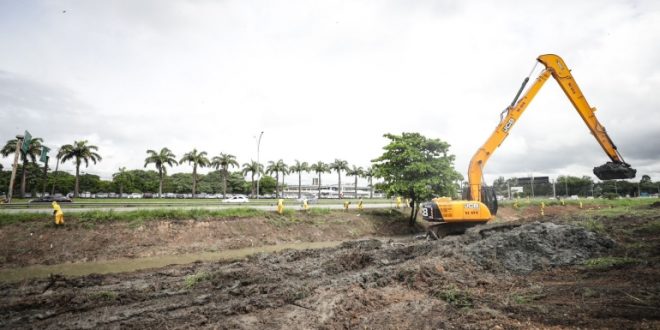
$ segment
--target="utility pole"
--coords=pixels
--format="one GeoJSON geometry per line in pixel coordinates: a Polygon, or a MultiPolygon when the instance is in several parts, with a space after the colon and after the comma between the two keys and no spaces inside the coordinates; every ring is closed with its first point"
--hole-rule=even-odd
{"type": "Polygon", "coordinates": [[[56,168],[54,174],[54,179],[51,192],[51,196],[55,195],[54,194],[56,183],[57,174],[60,160],[59,154],[56,158],[56,168]]]}
{"type": "Polygon", "coordinates": [[[534,195],[534,177],[532,173],[531,178],[531,188],[532,198],[536,197],[534,195]]]}
{"type": "Polygon", "coordinates": [[[7,198],[7,203],[11,203],[13,192],[13,190],[18,163],[19,154],[21,150],[21,146],[23,141],[24,136],[22,135],[16,135],[17,142],[16,143],[15,157],[14,159],[10,181],[7,198]]]}
{"type": "Polygon", "coordinates": [[[556,199],[556,184],[555,180],[552,180],[553,194],[553,198],[556,199]]]}
{"type": "MultiPolygon", "coordinates": [[[[261,130],[257,143],[257,178],[258,176],[257,181],[256,198],[259,199],[260,193],[259,194],[260,180],[261,173],[260,168],[260,158],[259,160],[260,152],[260,142],[264,132],[262,131],[261,130]]],[[[276,187],[276,192],[277,190],[277,185],[276,187]]]]}

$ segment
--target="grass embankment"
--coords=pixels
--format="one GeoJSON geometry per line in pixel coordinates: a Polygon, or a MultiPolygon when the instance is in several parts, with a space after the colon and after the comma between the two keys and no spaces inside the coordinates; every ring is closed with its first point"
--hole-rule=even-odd
{"type": "MultiPolygon", "coordinates": [[[[331,215],[333,213],[341,214],[345,211],[317,207],[311,208],[306,211],[302,211],[291,208],[285,209],[281,215],[275,212],[262,210],[246,207],[218,209],[173,209],[168,208],[125,211],[101,210],[89,210],[91,211],[65,213],[65,223],[69,221],[91,225],[104,222],[123,221],[139,224],[145,221],[156,220],[209,220],[235,218],[233,219],[256,217],[264,217],[280,225],[296,223],[306,219],[331,215]]],[[[53,217],[49,214],[26,212],[18,212],[14,213],[0,213],[0,226],[8,225],[26,222],[43,221],[52,222],[53,217]]],[[[385,210],[363,210],[362,213],[388,218],[401,216],[400,212],[392,212],[385,210]]],[[[350,210],[351,214],[358,211],[350,210]]]]}
{"type": "MultiPolygon", "coordinates": [[[[230,208],[226,209],[213,210],[205,209],[159,209],[137,210],[116,212],[112,210],[94,210],[79,212],[65,213],[65,221],[70,220],[74,220],[81,223],[92,223],[108,221],[134,221],[157,220],[208,220],[222,218],[242,218],[260,216],[264,216],[270,212],[259,210],[252,208],[230,208]]],[[[42,213],[19,212],[15,213],[0,213],[0,226],[30,221],[48,220],[52,220],[52,216],[42,213]]]]}

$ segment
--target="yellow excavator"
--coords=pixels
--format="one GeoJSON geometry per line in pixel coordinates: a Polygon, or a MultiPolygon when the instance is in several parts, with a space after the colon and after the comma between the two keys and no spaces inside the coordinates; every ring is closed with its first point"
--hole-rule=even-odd
{"type": "Polygon", "coordinates": [[[488,159],[501,144],[509,134],[513,126],[550,76],[556,80],[579,114],[611,161],[592,170],[600,180],[623,179],[635,178],[636,170],[625,162],[603,126],[598,121],[595,114],[596,109],[590,106],[581,91],[562,58],[553,54],[538,56],[537,61],[545,66],[534,83],[521,98],[519,98],[530,77],[525,79],[511,104],[502,112],[500,121],[494,131],[472,158],[468,170],[469,185],[463,200],[455,201],[445,197],[436,198],[429,202],[422,205],[421,212],[424,219],[434,224],[428,227],[430,235],[437,237],[454,232],[462,232],[468,227],[490,221],[496,213],[498,205],[494,189],[482,184],[483,170],[488,159]]]}

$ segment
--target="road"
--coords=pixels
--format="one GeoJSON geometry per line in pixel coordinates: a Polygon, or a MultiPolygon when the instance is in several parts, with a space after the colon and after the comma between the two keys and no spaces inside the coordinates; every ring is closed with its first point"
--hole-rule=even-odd
{"type": "MultiPolygon", "coordinates": [[[[64,203],[60,204],[65,213],[80,212],[94,210],[120,212],[128,211],[161,209],[165,208],[186,209],[205,209],[212,210],[234,208],[252,208],[260,210],[267,210],[276,211],[276,202],[271,204],[225,204],[207,205],[185,205],[177,206],[177,204],[164,206],[162,205],[150,205],[146,204],[138,205],[124,204],[120,206],[102,206],[98,204],[91,204],[83,206],[77,205],[73,207],[64,203]]],[[[8,209],[2,208],[0,213],[52,213],[52,208],[16,208],[8,209]]],[[[312,204],[308,206],[312,208],[342,209],[344,205],[340,203],[334,204],[324,204],[312,204]]],[[[370,209],[381,208],[389,208],[395,205],[392,203],[365,203],[363,206],[370,209]]],[[[302,206],[297,202],[285,203],[285,208],[300,210],[302,206]]],[[[350,209],[356,209],[355,202],[351,202],[350,209]]]]}

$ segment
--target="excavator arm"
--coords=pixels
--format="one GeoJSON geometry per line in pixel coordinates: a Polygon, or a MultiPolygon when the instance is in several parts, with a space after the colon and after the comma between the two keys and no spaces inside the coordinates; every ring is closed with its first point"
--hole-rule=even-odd
{"type": "MultiPolygon", "coordinates": [[[[508,135],[511,129],[544,84],[551,76],[556,80],[604,151],[612,161],[594,168],[594,173],[600,180],[634,178],[636,171],[629,166],[623,159],[605,129],[595,117],[595,108],[591,108],[563,60],[557,55],[549,54],[540,56],[536,59],[546,67],[538,76],[533,84],[519,100],[516,98],[509,107],[505,110],[506,114],[483,146],[477,150],[470,163],[468,171],[469,185],[469,200],[482,201],[482,177],[485,164],[492,154],[501,144],[508,135]]],[[[524,89],[526,80],[518,94],[524,89]]]]}

